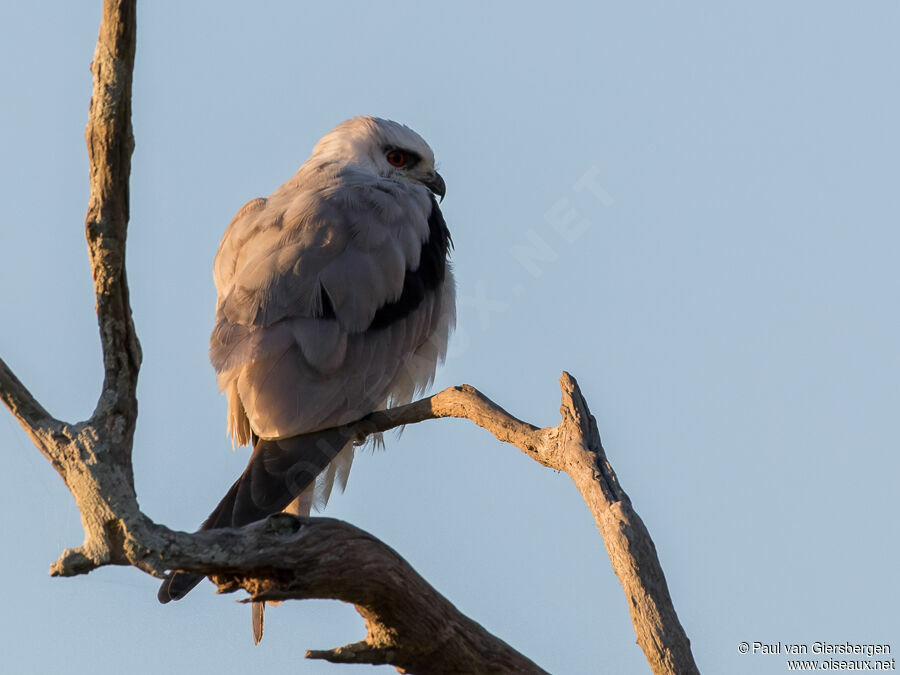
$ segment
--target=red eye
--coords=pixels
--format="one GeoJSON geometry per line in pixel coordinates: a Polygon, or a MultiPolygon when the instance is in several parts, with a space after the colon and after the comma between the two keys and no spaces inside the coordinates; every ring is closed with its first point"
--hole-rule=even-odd
{"type": "Polygon", "coordinates": [[[387,153],[386,157],[389,163],[393,166],[398,167],[404,167],[407,163],[407,157],[406,153],[400,150],[392,150],[387,153]]]}

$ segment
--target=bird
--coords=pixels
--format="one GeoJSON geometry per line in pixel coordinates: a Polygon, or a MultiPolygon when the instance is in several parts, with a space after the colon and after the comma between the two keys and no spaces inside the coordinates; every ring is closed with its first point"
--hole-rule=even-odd
{"type": "MultiPolygon", "coordinates": [[[[210,339],[210,359],[227,402],[226,428],[235,445],[252,445],[248,466],[199,529],[240,527],[283,510],[303,516],[325,505],[335,484],[344,489],[356,447],[342,427],[372,412],[407,403],[431,385],[438,365],[445,360],[449,337],[455,325],[455,282],[450,261],[452,239],[438,203],[447,194],[444,179],[436,170],[433,151],[419,134],[399,122],[363,115],[342,122],[320,139],[298,171],[268,197],[252,199],[237,212],[223,235],[212,269],[217,293],[215,323],[210,339]]],[[[175,570],[162,583],[157,598],[163,603],[183,598],[204,576],[175,570]]],[[[263,633],[264,602],[253,602],[253,637],[258,645],[263,633]]]]}

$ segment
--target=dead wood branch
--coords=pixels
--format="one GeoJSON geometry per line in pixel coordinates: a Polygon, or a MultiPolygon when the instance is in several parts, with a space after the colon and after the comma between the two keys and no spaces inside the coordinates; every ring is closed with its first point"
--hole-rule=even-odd
{"type": "Polygon", "coordinates": [[[602,446],[596,423],[575,379],[564,371],[560,380],[562,421],[557,427],[539,428],[517,419],[472,387],[465,385],[451,388],[401,408],[373,413],[353,426],[361,435],[430,419],[445,417],[467,418],[502,441],[513,444],[542,465],[567,473],[573,481],[587,504],[603,537],[613,568],[624,589],[638,641],[655,673],[685,674],[698,672],[691,653],[689,640],[679,622],[652,539],[619,482],[602,446]]]}
{"type": "MultiPolygon", "coordinates": [[[[86,135],[90,164],[90,197],[85,228],[95,288],[105,380],[92,418],[74,425],[56,419],[37,402],[4,362],[0,359],[0,398],[58,472],[78,503],[86,539],[80,547],[67,550],[51,568],[52,575],[73,576],[110,564],[131,565],[159,577],[172,568],[210,575],[222,591],[247,590],[253,599],[332,598],[352,603],[365,619],[368,634],[363,641],[334,650],[308,652],[307,656],[339,663],[391,664],[410,673],[504,672],[538,673],[540,668],[460,612],[425,581],[392,548],[349,524],[325,518],[303,519],[280,514],[240,530],[213,530],[192,534],[174,531],[153,522],[138,509],[132,470],[132,442],[137,417],[136,384],[142,356],[131,316],[125,266],[125,247],[129,209],[129,177],[133,140],[131,126],[131,85],[135,50],[136,18],[135,0],[106,0],[92,67],[94,83],[86,135]]],[[[346,433],[360,438],[374,432],[441,417],[465,417],[544,465],[567,473],[581,492],[604,538],[611,561],[625,591],[637,636],[654,673],[696,673],[688,640],[675,614],[653,543],[606,458],[594,420],[574,378],[562,374],[562,422],[554,428],[539,428],[518,420],[470,386],[455,387],[406,406],[372,414],[346,428],[346,433]]]]}

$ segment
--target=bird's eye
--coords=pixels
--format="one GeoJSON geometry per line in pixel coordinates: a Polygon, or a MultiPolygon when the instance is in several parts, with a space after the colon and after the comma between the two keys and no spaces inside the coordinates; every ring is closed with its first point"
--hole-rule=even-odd
{"type": "Polygon", "coordinates": [[[408,160],[407,155],[403,150],[390,150],[386,155],[387,160],[393,167],[402,167],[406,165],[408,160]]]}

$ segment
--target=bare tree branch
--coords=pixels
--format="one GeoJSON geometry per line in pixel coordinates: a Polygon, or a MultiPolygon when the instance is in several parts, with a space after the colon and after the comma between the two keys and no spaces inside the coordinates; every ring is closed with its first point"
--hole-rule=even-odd
{"type": "Polygon", "coordinates": [[[349,427],[360,435],[435,418],[446,417],[467,418],[502,441],[513,444],[542,465],[567,473],[581,493],[593,516],[602,535],[614,570],[624,589],[638,641],[655,673],[698,673],[690,648],[690,643],[677,617],[654,545],[648,531],[633,507],[605,454],[595,420],[574,377],[564,372],[560,380],[562,395],[560,425],[541,429],[517,419],[472,387],[465,385],[444,390],[435,395],[400,408],[376,412],[349,427]]]}
{"type": "Polygon", "coordinates": [[[16,376],[1,357],[0,360],[0,398],[23,428],[30,434],[34,430],[46,428],[57,425],[58,421],[54,419],[32,395],[25,386],[16,376]]]}
{"type": "MultiPolygon", "coordinates": [[[[499,672],[540,673],[540,668],[460,612],[419,576],[399,555],[376,538],[348,524],[325,518],[303,519],[281,513],[240,530],[221,529],[188,534],[157,525],[141,512],[135,496],[131,453],[137,413],[136,386],[142,355],[131,317],[125,268],[125,245],[129,212],[129,176],[133,140],[131,126],[131,87],[135,49],[136,17],[134,0],[106,0],[93,62],[94,86],[86,134],[90,163],[91,192],[86,222],[86,234],[94,281],[105,375],[99,402],[90,420],[73,425],[54,419],[0,359],[0,398],[63,478],[81,513],[85,539],[81,546],[66,550],[50,570],[53,576],[74,576],[108,564],[131,565],[157,577],[173,569],[210,575],[223,593],[245,588],[253,600],[332,598],[352,603],[366,620],[367,634],[365,640],[334,650],[308,652],[307,656],[339,663],[391,664],[410,673],[499,672]]],[[[655,673],[696,673],[687,638],[675,614],[653,543],[606,458],[595,422],[573,377],[562,373],[562,422],[553,428],[538,428],[515,418],[473,388],[463,384],[398,409],[376,412],[345,428],[347,435],[362,438],[371,433],[440,417],[465,417],[544,465],[567,473],[580,491],[603,535],[613,567],[625,590],[638,641],[655,673]]]]}
{"type": "Polygon", "coordinates": [[[60,444],[67,440],[60,432],[64,424],[55,419],[33,396],[26,387],[16,376],[1,357],[0,359],[0,399],[9,410],[45,457],[49,460],[56,470],[62,474],[64,468],[60,456],[60,444]]]}
{"type": "Polygon", "coordinates": [[[411,568],[407,562],[393,550],[371,535],[342,522],[328,519],[301,519],[285,514],[269,517],[266,529],[281,532],[290,549],[286,556],[281,544],[259,552],[254,566],[272,571],[266,578],[222,575],[213,577],[223,591],[239,587],[247,589],[255,600],[331,598],[353,603],[365,620],[368,635],[364,641],[333,650],[309,652],[307,657],[324,659],[338,663],[389,663],[407,672],[424,673],[460,673],[483,672],[512,673],[540,673],[544,671],[460,612],[411,568]],[[291,540],[295,533],[299,540],[295,544],[291,540]]]}
{"type": "Polygon", "coordinates": [[[141,361],[141,352],[132,321],[125,271],[125,246],[129,213],[129,180],[134,142],[131,123],[131,96],[136,34],[136,0],[105,0],[98,39],[91,67],[94,83],[85,135],[90,163],[90,196],[85,226],[96,297],[105,372],[103,391],[95,415],[119,415],[127,433],[132,433],[137,413],[134,393],[141,361]]]}

